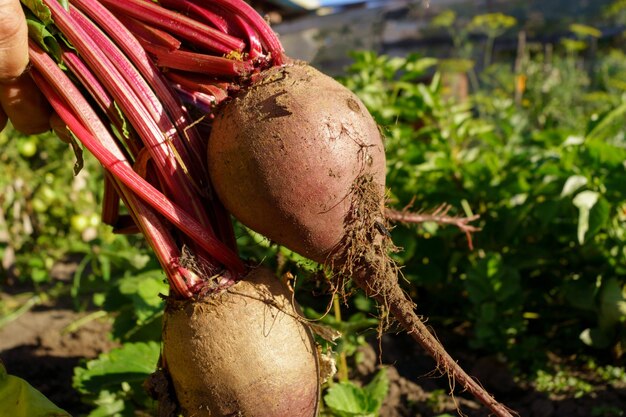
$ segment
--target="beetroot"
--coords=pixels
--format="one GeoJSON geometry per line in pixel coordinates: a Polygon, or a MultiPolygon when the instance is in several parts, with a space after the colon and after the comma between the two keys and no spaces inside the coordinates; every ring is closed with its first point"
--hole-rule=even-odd
{"type": "Polygon", "coordinates": [[[316,417],[319,394],[317,350],[311,334],[292,305],[291,294],[269,270],[257,267],[243,279],[224,291],[198,299],[182,300],[169,299],[165,315],[163,334],[163,359],[171,377],[178,402],[184,415],[195,416],[298,417],[316,417]]]}
{"type": "Polygon", "coordinates": [[[72,0],[69,9],[54,0],[43,0],[53,16],[39,10],[44,27],[52,24],[75,49],[59,48],[71,79],[46,52],[50,45],[36,45],[37,37],[29,42],[34,69],[31,74],[69,129],[98,159],[107,170],[105,221],[120,226],[133,222],[150,243],[170,282],[171,298],[165,318],[162,376],[171,379],[177,402],[185,415],[310,416],[316,414],[319,395],[316,348],[289,301],[290,294],[260,271],[244,278],[245,264],[237,255],[236,241],[227,211],[214,197],[214,192],[234,216],[273,240],[326,265],[338,281],[349,277],[393,316],[436,359],[439,367],[499,416],[511,415],[467,375],[429,332],[398,284],[397,268],[387,255],[394,247],[387,232],[384,213],[385,171],[384,149],[378,129],[360,101],[340,85],[309,67],[290,62],[265,20],[242,0],[162,0],[158,3],[141,0],[72,0]],[[172,94],[173,90],[200,114],[195,120],[172,94]],[[205,137],[201,132],[214,117],[206,165],[205,137]],[[118,199],[126,204],[130,218],[119,215],[118,199]],[[114,14],[131,23],[129,32],[114,14]],[[71,80],[79,81],[83,88],[77,89],[71,80]]]}
{"type": "Polygon", "coordinates": [[[273,68],[263,73],[261,80],[231,101],[215,120],[209,144],[209,163],[210,175],[217,193],[227,209],[244,224],[271,239],[311,259],[322,262],[337,248],[345,234],[344,221],[352,206],[352,197],[357,178],[368,179],[380,203],[378,209],[382,210],[385,179],[385,160],[383,143],[377,126],[360,100],[336,81],[307,65],[298,64],[290,66],[273,68]]]}

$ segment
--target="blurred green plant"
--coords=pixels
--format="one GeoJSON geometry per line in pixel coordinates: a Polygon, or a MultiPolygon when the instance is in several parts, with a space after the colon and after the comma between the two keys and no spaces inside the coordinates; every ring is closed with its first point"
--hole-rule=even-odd
{"type": "Polygon", "coordinates": [[[536,389],[541,392],[556,394],[570,394],[575,398],[579,398],[593,391],[593,387],[590,383],[583,380],[570,373],[560,370],[559,370],[554,373],[549,373],[540,369],[536,374],[535,383],[536,389]]]}
{"type": "Polygon", "coordinates": [[[465,243],[456,232],[425,223],[415,231],[400,225],[393,230],[394,241],[405,249],[395,257],[402,266],[404,275],[419,291],[422,308],[431,315],[472,318],[472,346],[506,354],[517,359],[538,359],[533,347],[559,340],[561,349],[584,348],[585,344],[600,348],[622,346],[625,337],[621,292],[624,287],[624,209],[626,189],[621,180],[625,171],[624,96],[612,94],[614,88],[593,74],[582,73],[574,60],[552,56],[548,63],[541,51],[530,57],[525,69],[526,81],[520,105],[515,103],[515,75],[510,68],[497,64],[486,70],[480,88],[464,103],[457,103],[442,95],[439,73],[433,73],[430,83],[420,83],[433,60],[414,55],[402,60],[364,52],[356,54],[345,85],[359,93],[387,135],[388,179],[392,202],[402,207],[412,201],[415,207],[427,209],[446,201],[466,214],[480,213],[483,230],[475,236],[477,251],[469,252],[465,243]],[[583,305],[574,293],[584,296],[588,304],[583,305]],[[408,67],[421,69],[422,74],[408,71],[408,67]]]}
{"type": "Polygon", "coordinates": [[[155,405],[153,400],[149,398],[143,387],[144,382],[154,371],[160,355],[160,344],[156,342],[150,342],[128,343],[107,353],[102,354],[96,359],[88,361],[83,366],[75,367],[73,385],[78,391],[86,396],[88,401],[96,407],[88,414],[88,417],[123,416],[132,416],[137,415],[136,411],[153,409],[155,405]]]}
{"type": "Polygon", "coordinates": [[[330,417],[377,417],[383,402],[387,395],[389,388],[389,382],[386,370],[382,368],[367,385],[361,387],[352,382],[348,381],[341,382],[331,385],[324,396],[324,403],[326,408],[323,414],[330,417]]]}
{"type": "Polygon", "coordinates": [[[488,13],[474,16],[468,26],[468,30],[471,32],[483,33],[486,37],[485,50],[483,64],[486,69],[492,62],[492,58],[494,43],[496,38],[502,35],[508,30],[517,24],[517,19],[511,16],[500,13],[488,13]]]}
{"type": "Polygon", "coordinates": [[[151,258],[141,239],[124,237],[112,233],[110,226],[102,224],[100,220],[99,207],[101,200],[102,178],[101,169],[93,158],[85,157],[85,167],[76,176],[68,166],[77,159],[71,148],[51,134],[35,136],[26,136],[6,128],[0,135],[0,169],[4,174],[0,178],[0,271],[7,281],[14,280],[33,283],[36,288],[44,284],[48,287],[58,281],[72,283],[64,286],[71,294],[78,309],[102,299],[107,286],[125,271],[136,270],[146,267],[151,258]],[[92,299],[79,298],[80,294],[93,294],[92,299]]]}

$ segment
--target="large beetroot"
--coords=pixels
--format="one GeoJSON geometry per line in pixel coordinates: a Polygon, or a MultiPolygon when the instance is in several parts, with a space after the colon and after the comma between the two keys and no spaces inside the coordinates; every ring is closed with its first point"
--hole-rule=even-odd
{"type": "Polygon", "coordinates": [[[360,100],[336,81],[307,65],[296,64],[289,66],[272,68],[261,75],[259,80],[232,100],[216,118],[209,143],[209,171],[215,188],[226,208],[247,226],[311,259],[323,262],[337,248],[345,234],[344,221],[351,208],[358,177],[371,182],[370,191],[376,193],[380,212],[376,219],[382,221],[382,207],[385,179],[385,159],[383,143],[377,126],[360,100]]]}

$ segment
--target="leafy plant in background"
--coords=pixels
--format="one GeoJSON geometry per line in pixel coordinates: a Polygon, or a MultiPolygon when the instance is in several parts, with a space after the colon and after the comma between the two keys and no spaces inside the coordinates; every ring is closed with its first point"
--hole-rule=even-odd
{"type": "Polygon", "coordinates": [[[130,416],[137,415],[135,411],[152,409],[155,405],[153,400],[149,398],[143,387],[143,382],[153,373],[160,354],[160,344],[153,341],[148,342],[127,343],[86,363],[85,367],[79,367],[75,369],[73,385],[81,393],[85,395],[85,399],[97,407],[89,413],[89,417],[120,416],[130,416]]]}
{"type": "Polygon", "coordinates": [[[336,417],[377,417],[383,402],[387,395],[389,387],[389,382],[385,368],[381,369],[367,385],[361,387],[350,381],[344,381],[331,385],[324,397],[324,403],[327,409],[325,415],[336,417]]]}
{"type": "Polygon", "coordinates": [[[75,368],[73,386],[84,395],[84,400],[96,407],[88,417],[118,415],[133,415],[140,410],[150,409],[154,407],[154,401],[149,399],[143,388],[142,383],[154,370],[160,354],[161,322],[164,306],[163,296],[167,294],[168,287],[164,280],[162,269],[154,269],[139,273],[127,273],[116,281],[105,296],[103,307],[114,319],[111,337],[125,343],[119,348],[104,354],[75,368]]]}
{"type": "Polygon", "coordinates": [[[53,284],[53,279],[72,282],[69,286],[63,285],[64,291],[68,290],[79,308],[79,293],[96,293],[91,301],[100,302],[107,285],[113,282],[123,271],[140,269],[146,266],[150,260],[142,241],[113,234],[110,227],[101,224],[98,210],[101,198],[98,188],[102,178],[94,160],[86,157],[84,162],[88,167],[75,176],[68,167],[74,160],[79,165],[83,165],[82,156],[78,161],[73,151],[52,135],[28,136],[6,130],[0,133],[0,168],[5,174],[0,179],[0,257],[2,261],[0,271],[8,278],[24,282],[32,282],[36,287],[53,284]]]}
{"type": "MultiPolygon", "coordinates": [[[[479,87],[466,103],[454,103],[442,95],[438,73],[428,85],[410,81],[420,76],[408,68],[428,68],[433,60],[412,56],[404,60],[373,56],[370,52],[357,53],[345,84],[359,93],[386,132],[389,170],[388,182],[399,205],[408,204],[415,195],[414,206],[428,209],[437,201],[445,201],[467,212],[473,207],[482,217],[483,231],[475,236],[477,251],[470,253],[458,236],[428,223],[416,231],[422,239],[415,239],[415,232],[399,226],[393,231],[394,239],[405,246],[398,258],[406,277],[428,294],[418,300],[426,311],[444,314],[437,306],[446,306],[448,316],[473,318],[472,345],[520,359],[537,356],[531,346],[549,344],[549,339],[564,341],[560,348],[589,345],[618,347],[624,335],[621,291],[624,287],[622,254],[624,187],[618,179],[624,176],[625,151],[623,98],[615,93],[615,85],[594,73],[580,74],[579,58],[555,56],[546,61],[543,52],[528,48],[524,69],[526,81],[521,104],[514,101],[515,75],[509,66],[497,64],[487,69],[479,87]],[[573,301],[575,289],[586,295],[587,305],[573,301]],[[464,293],[468,302],[451,305],[446,299],[456,299],[464,293]]],[[[610,54],[599,57],[598,67],[617,64],[610,54]]]]}
{"type": "Polygon", "coordinates": [[[486,37],[485,51],[483,60],[483,64],[486,69],[492,62],[492,58],[494,43],[496,38],[502,35],[509,29],[517,25],[517,21],[514,17],[499,13],[489,13],[475,16],[468,25],[469,32],[476,32],[484,34],[486,37]]]}

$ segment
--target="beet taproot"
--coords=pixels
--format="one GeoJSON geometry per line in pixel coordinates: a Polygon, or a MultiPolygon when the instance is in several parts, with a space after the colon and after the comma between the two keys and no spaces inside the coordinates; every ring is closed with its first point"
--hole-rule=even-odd
{"type": "Polygon", "coordinates": [[[317,349],[309,330],[299,317],[292,303],[291,293],[268,269],[256,268],[243,279],[222,292],[197,299],[182,300],[168,299],[163,328],[163,360],[173,382],[176,398],[185,416],[307,417],[316,417],[320,392],[317,349]]]}
{"type": "Polygon", "coordinates": [[[336,81],[308,65],[296,64],[289,66],[272,68],[264,73],[261,79],[232,100],[218,115],[213,124],[208,153],[210,175],[216,191],[225,207],[241,222],[272,240],[316,261],[324,262],[337,246],[345,234],[344,220],[351,207],[351,197],[356,179],[369,177],[380,195],[384,195],[385,179],[385,158],[383,140],[376,124],[359,98],[336,81]]]}

